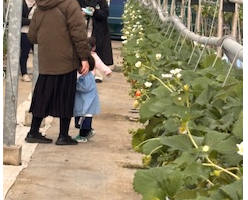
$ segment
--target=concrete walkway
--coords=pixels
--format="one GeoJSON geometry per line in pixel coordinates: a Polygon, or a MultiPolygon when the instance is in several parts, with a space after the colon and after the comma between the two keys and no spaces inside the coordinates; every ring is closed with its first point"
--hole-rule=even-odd
{"type": "MultiPolygon", "coordinates": [[[[87,143],[81,143],[75,146],[58,146],[54,144],[58,136],[59,126],[59,120],[56,118],[48,117],[45,121],[45,126],[40,130],[49,137],[53,139],[53,144],[34,144],[26,143],[24,139],[30,127],[23,125],[25,115],[25,111],[29,108],[30,102],[30,97],[27,92],[19,93],[18,96],[26,95],[26,100],[19,104],[17,112],[16,145],[22,145],[22,164],[18,166],[3,165],[3,199],[8,200],[22,200],[26,199],[31,200],[100,200],[138,200],[142,198],[133,191],[133,187],[132,183],[134,174],[139,166],[141,166],[141,155],[134,152],[131,146],[132,135],[129,134],[129,130],[138,128],[140,124],[128,120],[128,116],[137,115],[128,112],[132,105],[133,100],[128,95],[130,87],[122,73],[113,67],[113,75],[109,78],[106,77],[102,83],[97,84],[101,103],[101,113],[93,118],[93,126],[97,134],[87,143]]],[[[113,42],[114,57],[115,65],[120,65],[121,60],[120,51],[120,42],[113,42]]],[[[74,128],[73,118],[72,120],[69,135],[74,136],[78,135],[78,130],[74,128]]],[[[23,84],[32,84],[20,82],[19,87],[23,84]]],[[[23,96],[19,99],[25,98],[23,96]]]]}

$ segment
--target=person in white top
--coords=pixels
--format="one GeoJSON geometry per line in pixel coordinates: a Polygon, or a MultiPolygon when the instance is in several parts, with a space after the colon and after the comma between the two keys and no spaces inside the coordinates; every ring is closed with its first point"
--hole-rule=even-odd
{"type": "Polygon", "coordinates": [[[22,81],[26,82],[30,82],[31,81],[28,75],[27,68],[27,62],[29,55],[29,53],[32,48],[33,51],[33,45],[29,40],[27,36],[28,31],[29,29],[29,25],[35,9],[36,8],[36,4],[35,0],[23,0],[22,17],[21,37],[20,52],[20,66],[22,78],[22,81]]]}
{"type": "Polygon", "coordinates": [[[103,79],[103,75],[102,77],[101,72],[107,76],[108,77],[110,77],[112,74],[112,70],[106,65],[105,65],[101,59],[95,51],[96,47],[96,41],[95,37],[89,37],[89,43],[91,51],[91,54],[92,56],[95,60],[95,68],[92,72],[95,76],[95,81],[99,83],[100,81],[101,83],[103,79]]]}

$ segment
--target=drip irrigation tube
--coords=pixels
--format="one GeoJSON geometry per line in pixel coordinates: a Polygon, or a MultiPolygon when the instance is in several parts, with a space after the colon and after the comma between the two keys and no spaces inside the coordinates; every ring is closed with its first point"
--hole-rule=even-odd
{"type": "Polygon", "coordinates": [[[243,46],[237,42],[233,36],[229,35],[224,36],[220,38],[221,37],[209,37],[198,35],[188,29],[187,28],[182,22],[180,18],[175,15],[173,16],[167,16],[167,14],[164,15],[164,11],[162,10],[161,6],[157,4],[155,0],[141,0],[141,1],[147,8],[156,10],[161,21],[165,22],[165,23],[169,22],[173,22],[175,26],[176,29],[189,38],[194,41],[196,41],[199,43],[208,45],[218,47],[222,46],[222,50],[226,53],[229,59],[235,57],[237,54],[236,58],[243,62],[243,46]]]}

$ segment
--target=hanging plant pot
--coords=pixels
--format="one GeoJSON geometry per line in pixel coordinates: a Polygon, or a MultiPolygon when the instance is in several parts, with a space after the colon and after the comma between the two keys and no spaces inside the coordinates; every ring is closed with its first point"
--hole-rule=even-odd
{"type": "Polygon", "coordinates": [[[223,11],[230,12],[234,12],[235,10],[235,3],[234,3],[227,1],[225,2],[223,2],[223,11]]]}
{"type": "Polygon", "coordinates": [[[199,0],[191,0],[191,5],[199,5],[199,0]]]}

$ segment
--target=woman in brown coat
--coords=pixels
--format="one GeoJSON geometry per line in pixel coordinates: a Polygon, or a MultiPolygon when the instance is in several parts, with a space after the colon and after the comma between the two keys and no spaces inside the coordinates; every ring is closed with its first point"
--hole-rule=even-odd
{"type": "Polygon", "coordinates": [[[73,110],[76,86],[77,74],[77,70],[84,75],[88,73],[89,69],[88,59],[90,55],[90,52],[87,41],[87,35],[85,29],[85,21],[82,15],[81,8],[75,0],[36,0],[37,6],[30,24],[28,35],[29,40],[33,43],[38,45],[38,55],[39,75],[35,87],[30,108],[30,111],[33,115],[31,128],[25,139],[27,142],[34,143],[51,143],[52,140],[42,136],[39,130],[43,117],[44,118],[48,116],[59,117],[60,119],[60,129],[59,136],[56,142],[57,145],[72,145],[77,144],[77,141],[73,140],[68,134],[70,122],[73,115],[73,110]]]}

